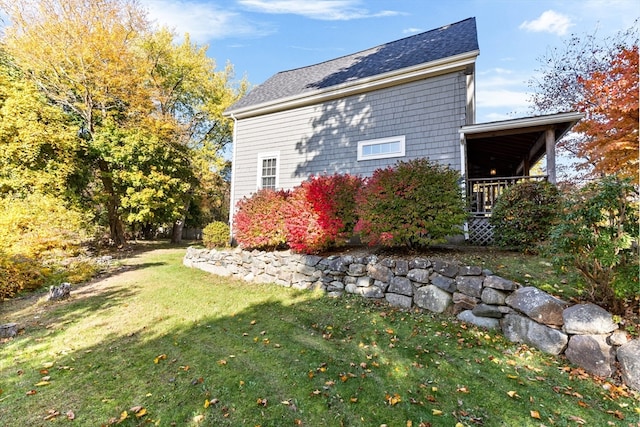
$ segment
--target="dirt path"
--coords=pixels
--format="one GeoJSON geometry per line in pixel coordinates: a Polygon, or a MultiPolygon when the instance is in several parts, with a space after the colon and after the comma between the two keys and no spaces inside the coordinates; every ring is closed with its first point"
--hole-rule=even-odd
{"type": "Polygon", "coordinates": [[[105,272],[87,282],[79,284],[72,284],[71,296],[69,300],[54,302],[47,301],[48,289],[42,289],[17,298],[6,300],[0,303],[0,324],[17,322],[20,330],[36,327],[47,327],[56,320],[51,318],[46,314],[61,304],[77,301],[95,296],[119,287],[128,282],[135,281],[139,275],[145,274],[136,267],[143,264],[151,257],[164,253],[176,251],[184,251],[185,249],[181,247],[166,248],[155,242],[140,245],[132,250],[114,254],[105,272]]]}

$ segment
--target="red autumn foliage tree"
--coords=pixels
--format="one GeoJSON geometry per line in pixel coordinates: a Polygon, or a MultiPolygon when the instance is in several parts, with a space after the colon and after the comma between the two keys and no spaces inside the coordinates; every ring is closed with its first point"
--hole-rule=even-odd
{"type": "Polygon", "coordinates": [[[567,39],[563,47],[549,49],[544,57],[540,58],[541,66],[538,77],[528,82],[533,91],[532,99],[535,112],[545,114],[572,111],[584,112],[586,117],[559,144],[559,148],[566,150],[579,160],[578,170],[586,172],[586,178],[607,174],[616,174],[633,177],[634,182],[638,182],[638,27],[638,20],[632,27],[618,33],[614,37],[600,38],[595,34],[575,35],[567,39]]]}
{"type": "Polygon", "coordinates": [[[616,174],[633,179],[638,185],[638,170],[639,142],[638,137],[639,109],[639,78],[638,45],[623,49],[615,56],[607,71],[596,71],[586,78],[580,78],[579,83],[585,88],[585,97],[578,105],[586,114],[586,118],[575,127],[575,131],[583,133],[586,137],[579,149],[579,154],[594,160],[594,172],[600,175],[616,174]]]}

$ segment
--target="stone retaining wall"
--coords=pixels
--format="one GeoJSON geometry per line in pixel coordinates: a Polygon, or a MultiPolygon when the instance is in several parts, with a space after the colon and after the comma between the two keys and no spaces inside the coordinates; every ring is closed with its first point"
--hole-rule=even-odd
{"type": "Polygon", "coordinates": [[[441,313],[446,311],[456,315],[459,320],[485,328],[501,330],[507,339],[528,344],[544,352],[556,355],[563,354],[572,362],[594,375],[605,377],[617,377],[618,372],[628,386],[640,391],[640,339],[630,340],[624,331],[619,330],[610,313],[595,304],[571,305],[534,287],[525,287],[476,266],[463,266],[443,260],[418,257],[380,257],[374,254],[321,256],[294,254],[289,251],[272,252],[246,251],[238,249],[223,251],[188,248],[183,261],[184,265],[200,269],[217,275],[236,278],[255,283],[271,283],[299,289],[321,289],[331,296],[339,296],[346,292],[368,298],[384,299],[391,305],[407,309],[415,307],[441,313]]]}

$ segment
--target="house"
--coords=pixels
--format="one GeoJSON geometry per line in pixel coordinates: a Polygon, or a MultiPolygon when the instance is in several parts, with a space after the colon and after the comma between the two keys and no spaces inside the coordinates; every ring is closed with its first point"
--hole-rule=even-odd
{"type": "Polygon", "coordinates": [[[475,18],[465,20],[349,55],[305,67],[277,73],[230,107],[224,114],[234,120],[231,198],[232,208],[240,200],[261,188],[293,188],[312,175],[346,173],[368,176],[376,169],[392,165],[398,161],[425,157],[457,169],[467,181],[468,194],[475,197],[474,208],[479,216],[486,217],[496,196],[503,187],[529,174],[530,167],[546,153],[550,174],[554,171],[555,143],[581,117],[574,113],[483,124],[475,124],[475,63],[479,52],[475,18]]]}

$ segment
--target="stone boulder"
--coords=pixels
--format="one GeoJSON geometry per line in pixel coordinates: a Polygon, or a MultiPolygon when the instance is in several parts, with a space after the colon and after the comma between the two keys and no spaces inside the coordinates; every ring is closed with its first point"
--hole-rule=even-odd
{"type": "Polygon", "coordinates": [[[511,310],[507,307],[503,306],[491,305],[482,303],[475,306],[472,310],[473,314],[477,316],[482,317],[494,318],[499,319],[503,317],[507,312],[506,310],[511,310]]]}
{"type": "Polygon", "coordinates": [[[455,279],[447,277],[439,273],[433,273],[430,277],[430,282],[434,285],[447,292],[452,293],[456,290],[456,283],[455,279]]]}
{"type": "Polygon", "coordinates": [[[345,291],[349,293],[359,295],[364,297],[369,298],[379,299],[384,297],[384,294],[381,289],[375,286],[364,287],[358,286],[355,284],[349,284],[345,286],[345,291]]]}
{"type": "Polygon", "coordinates": [[[564,324],[563,329],[565,333],[572,334],[590,335],[607,334],[617,329],[617,324],[613,322],[613,318],[611,314],[604,309],[591,303],[585,304],[578,304],[568,308],[563,311],[564,324]]]}
{"type": "Polygon", "coordinates": [[[511,291],[517,288],[517,284],[514,282],[495,275],[488,275],[484,281],[484,286],[490,288],[507,291],[511,291]]]}
{"type": "Polygon", "coordinates": [[[501,291],[491,288],[487,288],[485,287],[482,292],[481,297],[482,302],[486,304],[493,305],[504,305],[507,295],[505,292],[501,291]]]}
{"type": "Polygon", "coordinates": [[[384,297],[389,304],[393,306],[404,308],[411,308],[412,304],[412,297],[407,296],[398,294],[390,293],[386,293],[384,297]]]}
{"type": "Polygon", "coordinates": [[[413,287],[410,280],[408,278],[399,276],[394,276],[391,280],[387,292],[395,293],[407,296],[413,296],[413,287]]]}
{"type": "Polygon", "coordinates": [[[415,268],[408,271],[406,275],[407,278],[415,282],[423,284],[429,284],[429,277],[430,273],[428,269],[423,269],[415,268]]]}
{"type": "Polygon", "coordinates": [[[16,336],[18,332],[18,324],[13,322],[9,323],[0,325],[0,338],[11,338],[16,336]]]}
{"type": "Polygon", "coordinates": [[[479,327],[487,329],[500,329],[500,322],[497,318],[493,318],[477,316],[470,310],[465,310],[457,315],[457,319],[464,322],[470,323],[479,327]]]}
{"type": "Polygon", "coordinates": [[[429,286],[424,286],[416,290],[414,297],[414,302],[418,307],[426,309],[433,312],[440,313],[444,312],[451,303],[452,302],[452,298],[451,294],[441,289],[434,285],[427,285],[429,286]]]}
{"type": "Polygon", "coordinates": [[[50,286],[47,301],[57,301],[66,299],[70,298],[71,284],[67,282],[63,282],[58,286],[50,286]]]}
{"type": "Polygon", "coordinates": [[[535,287],[525,287],[517,290],[507,297],[505,301],[507,305],[524,314],[535,321],[546,325],[559,326],[563,325],[563,310],[567,307],[567,303],[535,287]]]}
{"type": "Polygon", "coordinates": [[[452,296],[453,302],[457,311],[467,310],[473,309],[480,301],[479,299],[460,292],[454,292],[452,296]]]}
{"type": "Polygon", "coordinates": [[[588,372],[594,375],[605,377],[611,376],[614,371],[615,353],[614,348],[607,343],[607,337],[604,335],[573,335],[569,340],[568,346],[565,352],[566,357],[573,363],[583,368],[588,372]]]}
{"type": "Polygon", "coordinates": [[[617,355],[617,359],[620,365],[620,369],[623,379],[627,386],[640,392],[640,339],[635,339],[618,348],[617,355]]]}
{"type": "Polygon", "coordinates": [[[566,347],[568,340],[568,336],[560,331],[538,323],[526,317],[516,314],[507,314],[501,321],[503,335],[512,342],[523,342],[537,348],[546,353],[556,355],[560,354],[566,347]]]}
{"type": "Polygon", "coordinates": [[[482,293],[483,285],[483,277],[477,276],[458,276],[456,279],[456,287],[457,291],[473,297],[480,298],[482,293]]]}
{"type": "Polygon", "coordinates": [[[458,274],[459,270],[459,266],[456,264],[440,260],[435,260],[433,264],[433,271],[450,278],[455,278],[458,274]]]}
{"type": "Polygon", "coordinates": [[[388,267],[384,266],[380,264],[367,265],[367,272],[369,276],[375,280],[378,280],[387,283],[389,283],[394,276],[392,270],[388,267]]]}

